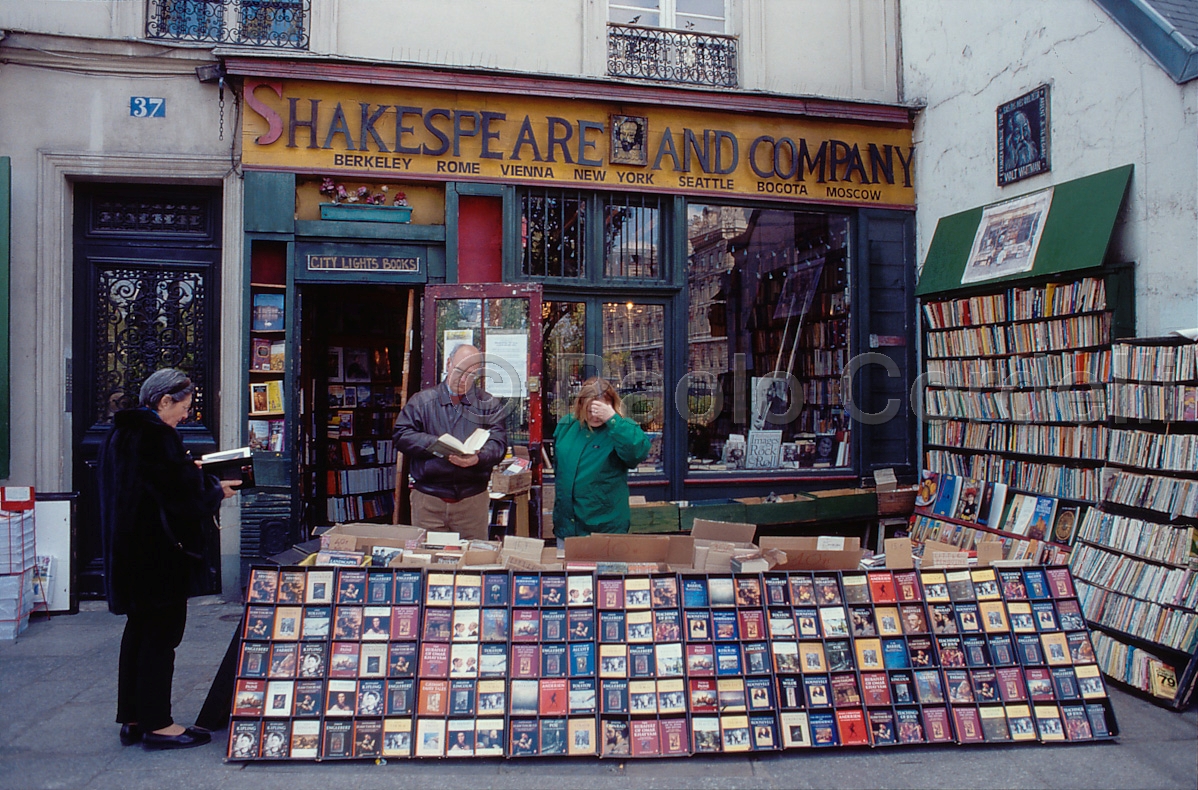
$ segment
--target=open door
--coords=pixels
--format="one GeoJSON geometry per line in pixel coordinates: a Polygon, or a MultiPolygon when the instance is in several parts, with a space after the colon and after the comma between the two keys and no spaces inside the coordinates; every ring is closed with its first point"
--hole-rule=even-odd
{"type": "Polygon", "coordinates": [[[542,427],[541,359],[542,293],[540,284],[480,284],[432,285],[426,286],[423,309],[422,388],[431,387],[442,378],[447,357],[457,345],[468,344],[478,347],[487,356],[483,383],[488,393],[501,399],[507,408],[506,426],[509,445],[525,447],[532,462],[533,490],[530,505],[530,531],[535,537],[541,535],[542,427]]]}

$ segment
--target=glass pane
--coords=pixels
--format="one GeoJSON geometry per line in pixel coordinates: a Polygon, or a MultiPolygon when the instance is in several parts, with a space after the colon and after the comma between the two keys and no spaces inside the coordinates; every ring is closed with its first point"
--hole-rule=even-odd
{"type": "Polygon", "coordinates": [[[496,298],[484,300],[483,350],[487,360],[483,375],[484,386],[488,393],[501,399],[508,408],[506,419],[507,438],[509,446],[529,444],[528,358],[529,350],[529,300],[525,298],[496,298]]]}
{"type": "Polygon", "coordinates": [[[650,437],[652,446],[649,456],[634,473],[662,472],[661,452],[664,409],[664,346],[663,337],[665,310],[663,305],[639,304],[631,302],[603,304],[602,329],[602,357],[605,376],[613,382],[622,398],[625,415],[636,421],[650,437]]]}
{"type": "Polygon", "coordinates": [[[436,336],[435,340],[436,368],[436,381],[444,379],[446,361],[449,354],[458,346],[464,344],[479,346],[481,342],[482,299],[437,299],[436,304],[436,336]]]}
{"type": "Polygon", "coordinates": [[[605,275],[609,277],[639,279],[657,279],[661,277],[659,265],[660,214],[658,200],[651,196],[628,196],[609,199],[604,208],[604,255],[605,275]]]}
{"type": "Polygon", "coordinates": [[[848,221],[846,217],[803,212],[757,210],[715,205],[688,206],[688,348],[687,405],[689,467],[694,471],[849,467],[850,430],[840,394],[840,376],[849,358],[848,221]]]}
{"type": "Polygon", "coordinates": [[[585,236],[585,202],[578,193],[565,193],[559,190],[533,190],[524,194],[522,200],[522,271],[528,276],[578,278],[584,275],[583,259],[585,236]]]}
{"type": "Polygon", "coordinates": [[[584,355],[585,343],[586,304],[579,302],[542,301],[542,360],[544,437],[548,440],[545,446],[552,447],[551,439],[559,420],[568,413],[574,397],[583,382],[595,372],[587,367],[584,355]]]}
{"type": "Polygon", "coordinates": [[[677,17],[676,29],[699,33],[725,34],[725,24],[724,19],[690,15],[679,13],[677,17]]]}
{"type": "Polygon", "coordinates": [[[615,24],[635,24],[653,26],[659,26],[659,16],[660,0],[620,0],[620,2],[609,2],[608,9],[608,21],[615,24]]]}

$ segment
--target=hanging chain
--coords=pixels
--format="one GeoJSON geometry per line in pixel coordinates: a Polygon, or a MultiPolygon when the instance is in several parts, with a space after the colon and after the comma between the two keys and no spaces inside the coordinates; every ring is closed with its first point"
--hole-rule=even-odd
{"type": "Polygon", "coordinates": [[[224,133],[225,107],[224,91],[225,83],[224,76],[221,76],[218,81],[219,97],[219,139],[223,141],[224,133]]]}

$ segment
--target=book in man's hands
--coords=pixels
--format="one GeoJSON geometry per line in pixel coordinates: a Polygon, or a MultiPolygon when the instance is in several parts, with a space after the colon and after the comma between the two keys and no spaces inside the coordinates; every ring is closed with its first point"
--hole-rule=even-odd
{"type": "Polygon", "coordinates": [[[242,490],[255,486],[252,454],[249,446],[229,450],[215,452],[202,455],[200,459],[201,467],[205,473],[213,474],[222,480],[237,480],[242,483],[238,488],[242,490]]]}
{"type": "Polygon", "coordinates": [[[427,448],[429,452],[442,458],[446,458],[451,455],[468,456],[477,454],[490,437],[490,430],[481,428],[477,428],[471,435],[464,440],[460,440],[447,433],[442,434],[436,441],[427,448]]]}

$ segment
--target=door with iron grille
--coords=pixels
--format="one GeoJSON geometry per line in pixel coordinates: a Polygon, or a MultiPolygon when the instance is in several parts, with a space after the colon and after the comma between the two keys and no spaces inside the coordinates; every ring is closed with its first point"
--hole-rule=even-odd
{"type": "Polygon", "coordinates": [[[141,383],[158,368],[175,367],[185,371],[196,386],[192,413],[178,426],[185,443],[196,457],[215,448],[217,411],[215,401],[219,354],[217,339],[220,255],[220,188],[211,187],[156,187],[144,185],[78,184],[75,191],[74,253],[74,295],[70,406],[73,426],[73,482],[79,496],[76,548],[77,588],[82,598],[102,598],[104,587],[96,485],[97,453],[117,411],[137,406],[141,383]]]}

